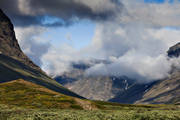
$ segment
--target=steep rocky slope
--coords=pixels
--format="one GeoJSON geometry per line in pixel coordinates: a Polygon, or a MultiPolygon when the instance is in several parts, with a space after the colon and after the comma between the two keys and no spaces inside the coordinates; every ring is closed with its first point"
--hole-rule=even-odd
{"type": "Polygon", "coordinates": [[[8,17],[4,14],[2,10],[0,8],[0,53],[5,55],[8,56],[9,56],[25,64],[35,69],[40,70],[40,68],[36,65],[24,54],[20,48],[16,38],[13,25],[8,17]]]}
{"type": "Polygon", "coordinates": [[[173,104],[171,103],[175,104],[179,104],[180,102],[180,71],[177,71],[175,72],[168,78],[164,80],[160,81],[156,84],[144,94],[140,100],[136,101],[137,105],[138,103],[153,104],[173,104]]]}
{"type": "Polygon", "coordinates": [[[36,65],[24,54],[20,48],[16,38],[14,30],[13,25],[8,17],[4,14],[2,10],[0,10],[0,83],[12,81],[18,79],[24,79],[24,80],[32,82],[50,89],[60,93],[76,97],[82,98],[82,97],[72,92],[65,88],[54,80],[48,76],[36,65]]]}

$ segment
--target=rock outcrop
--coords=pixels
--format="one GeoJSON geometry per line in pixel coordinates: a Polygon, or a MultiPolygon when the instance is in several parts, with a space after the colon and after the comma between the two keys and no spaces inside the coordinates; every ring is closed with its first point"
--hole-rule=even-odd
{"type": "Polygon", "coordinates": [[[177,43],[177,44],[171,47],[170,48],[167,53],[168,53],[168,56],[171,57],[179,57],[180,55],[180,43],[177,43]]]}

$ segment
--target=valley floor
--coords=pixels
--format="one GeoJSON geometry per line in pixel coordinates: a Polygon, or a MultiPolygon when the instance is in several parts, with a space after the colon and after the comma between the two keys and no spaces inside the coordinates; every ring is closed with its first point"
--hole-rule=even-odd
{"type": "Polygon", "coordinates": [[[159,106],[156,108],[152,108],[148,106],[136,107],[135,105],[134,107],[126,105],[116,107],[115,110],[91,110],[93,111],[87,110],[79,110],[67,109],[69,110],[63,109],[26,109],[14,107],[12,106],[0,105],[0,120],[180,120],[180,110],[179,106],[172,106],[168,107],[164,106],[159,106]]]}

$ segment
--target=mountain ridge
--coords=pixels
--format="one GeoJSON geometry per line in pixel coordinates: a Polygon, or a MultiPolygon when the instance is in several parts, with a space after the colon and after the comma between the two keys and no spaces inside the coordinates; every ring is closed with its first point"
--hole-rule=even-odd
{"type": "Polygon", "coordinates": [[[14,28],[14,27],[11,21],[5,13],[1,10],[0,11],[0,83],[9,82],[18,79],[23,79],[30,82],[40,85],[41,85],[51,90],[67,95],[75,97],[84,99],[84,98],[76,94],[65,88],[47,75],[44,71],[42,71],[40,67],[36,65],[24,54],[19,45],[15,35],[14,28]]]}
{"type": "Polygon", "coordinates": [[[0,32],[0,53],[5,55],[8,56],[9,56],[25,64],[32,67],[34,69],[36,69],[42,72],[41,68],[36,65],[24,54],[19,45],[15,35],[14,28],[14,27],[11,21],[5,13],[0,9],[0,29],[1,27],[0,32]]]}

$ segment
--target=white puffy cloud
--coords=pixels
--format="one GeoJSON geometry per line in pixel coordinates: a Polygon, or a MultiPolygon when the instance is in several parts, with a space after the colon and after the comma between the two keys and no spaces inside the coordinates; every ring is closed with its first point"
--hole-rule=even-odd
{"type": "Polygon", "coordinates": [[[51,46],[49,42],[47,41],[49,40],[42,39],[40,35],[44,33],[46,30],[46,28],[42,27],[36,27],[33,26],[24,28],[20,27],[17,27],[15,28],[16,34],[18,41],[19,42],[22,49],[28,56],[29,57],[38,65],[41,66],[42,64],[42,62],[41,57],[48,52],[48,50],[50,47],[51,46]]]}
{"type": "Polygon", "coordinates": [[[137,53],[134,55],[130,54],[129,54],[119,58],[117,58],[117,61],[115,61],[110,64],[98,64],[92,67],[86,71],[86,74],[89,75],[100,75],[107,76],[105,75],[116,76],[124,76],[124,75],[128,76],[128,77],[136,80],[141,83],[148,82],[150,82],[156,80],[162,79],[169,76],[169,73],[171,69],[171,62],[169,62],[166,56],[162,55],[161,55],[157,57],[151,57],[143,55],[137,55],[137,53]]]}
{"type": "Polygon", "coordinates": [[[22,42],[20,43],[24,46],[23,50],[24,49],[28,55],[34,54],[32,58],[36,58],[37,53],[31,50],[36,50],[36,48],[42,48],[42,52],[40,52],[38,59],[41,63],[44,70],[49,74],[54,75],[58,75],[62,73],[71,69],[71,62],[75,61],[91,59],[91,58],[111,60],[111,64],[106,65],[102,63],[94,66],[87,70],[87,74],[92,75],[125,75],[134,79],[140,82],[147,82],[163,78],[168,76],[172,65],[179,65],[178,59],[174,59],[170,60],[167,59],[166,51],[173,45],[180,41],[180,28],[179,30],[180,23],[179,19],[180,11],[178,8],[180,8],[179,2],[171,3],[157,4],[153,3],[149,4],[142,2],[142,0],[120,0],[123,4],[123,11],[120,13],[117,6],[114,6],[115,4],[106,0],[106,2],[101,4],[105,4],[104,9],[99,9],[103,7],[99,5],[103,0],[93,1],[89,1],[75,0],[73,1],[80,2],[92,9],[96,13],[101,12],[101,10],[105,11],[109,9],[113,10],[116,15],[113,20],[102,21],[95,24],[97,24],[94,36],[92,42],[88,47],[78,50],[67,45],[62,45],[58,48],[54,48],[53,46],[47,47],[45,43],[38,44],[32,36],[40,34],[44,30],[36,29],[39,31],[33,30],[33,34],[27,30],[26,34],[22,34],[28,37],[20,38],[26,41],[31,38],[31,42],[27,44],[22,42]],[[45,48],[50,48],[48,49],[44,49],[44,46],[46,46],[45,48]],[[38,47],[31,47],[36,46],[38,47]]]}
{"type": "Polygon", "coordinates": [[[179,29],[163,27],[161,28],[155,28],[152,26],[147,26],[141,23],[135,23],[131,22],[131,24],[127,25],[120,25],[110,22],[104,23],[99,25],[96,30],[96,33],[93,40],[91,48],[97,48],[93,52],[102,58],[112,61],[112,63],[107,65],[103,64],[98,64],[94,66],[86,71],[87,75],[114,75],[118,76],[125,75],[132,78],[136,79],[140,82],[147,82],[162,79],[168,76],[174,61],[169,61],[166,54],[167,50],[172,46],[179,42],[180,38],[180,31],[179,29]]]}
{"type": "Polygon", "coordinates": [[[54,76],[59,75],[70,70],[71,70],[71,63],[77,61],[78,61],[83,58],[82,57],[78,50],[77,50],[66,44],[63,44],[62,46],[61,44],[59,48],[51,47],[48,51],[47,53],[42,56],[43,68],[49,75],[54,76]]]}

